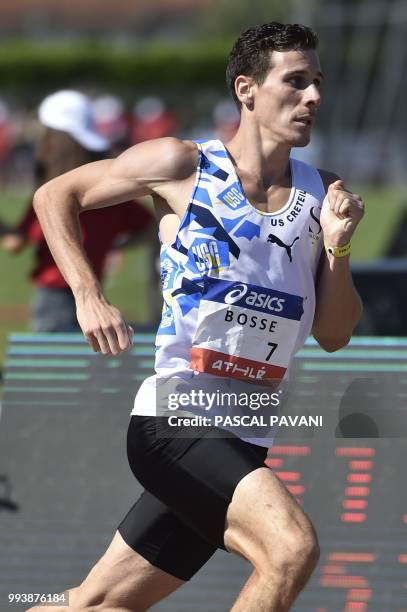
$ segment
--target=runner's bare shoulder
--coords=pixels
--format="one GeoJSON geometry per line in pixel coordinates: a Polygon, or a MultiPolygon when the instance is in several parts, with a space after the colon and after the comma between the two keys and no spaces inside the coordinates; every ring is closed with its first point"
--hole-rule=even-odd
{"type": "Polygon", "coordinates": [[[143,182],[152,192],[160,185],[165,182],[181,181],[185,180],[195,173],[198,159],[198,148],[194,142],[187,140],[181,140],[174,137],[166,137],[137,144],[119,156],[115,162],[112,172],[129,179],[133,178],[139,182],[143,182]]]}

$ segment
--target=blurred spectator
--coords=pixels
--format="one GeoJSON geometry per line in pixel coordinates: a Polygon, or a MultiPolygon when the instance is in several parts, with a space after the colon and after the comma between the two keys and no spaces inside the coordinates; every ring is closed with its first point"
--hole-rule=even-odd
{"type": "Polygon", "coordinates": [[[0,220],[0,237],[5,235],[9,233],[11,231],[9,226],[4,223],[0,220]]]}
{"type": "Polygon", "coordinates": [[[3,165],[5,161],[7,161],[10,154],[11,146],[10,123],[10,117],[8,108],[5,102],[0,99],[0,165],[3,165]]]}
{"type": "Polygon", "coordinates": [[[223,99],[217,103],[213,111],[213,116],[215,131],[215,137],[223,141],[221,142],[228,142],[235,134],[240,122],[240,115],[233,101],[229,99],[223,99]]]}
{"type": "Polygon", "coordinates": [[[11,120],[9,110],[7,104],[0,97],[0,178],[3,185],[7,182],[8,165],[9,163],[12,149],[11,126],[11,120]]]}
{"type": "Polygon", "coordinates": [[[159,97],[145,97],[135,105],[133,113],[133,121],[131,137],[132,145],[142,141],[174,135],[177,127],[177,123],[174,115],[170,111],[166,109],[165,103],[159,97]]]}
{"type": "Polygon", "coordinates": [[[104,95],[97,98],[93,101],[93,110],[96,127],[99,133],[103,135],[110,142],[110,150],[118,153],[125,149],[129,146],[130,130],[130,120],[125,110],[123,103],[117,96],[109,95],[104,95]]]}
{"type": "MultiPolygon", "coordinates": [[[[96,132],[90,99],[78,92],[65,89],[49,96],[40,104],[39,119],[45,130],[38,144],[35,165],[36,187],[49,180],[80,165],[106,157],[109,146],[108,140],[96,132]]],[[[63,278],[50,253],[30,201],[27,211],[16,228],[2,238],[1,244],[6,251],[16,254],[29,243],[35,244],[35,262],[31,277],[36,288],[32,306],[32,330],[39,332],[62,332],[79,330],[74,299],[70,289],[63,278]]],[[[101,281],[107,256],[119,238],[122,247],[135,238],[149,237],[153,224],[153,216],[138,202],[128,202],[117,206],[85,212],[80,215],[80,223],[84,248],[97,276],[101,281]]]]}

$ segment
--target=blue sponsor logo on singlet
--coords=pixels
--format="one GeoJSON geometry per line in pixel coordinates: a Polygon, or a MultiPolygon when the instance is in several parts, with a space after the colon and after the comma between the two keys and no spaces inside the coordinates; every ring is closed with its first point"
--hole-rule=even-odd
{"type": "Polygon", "coordinates": [[[217,196],[220,201],[231,209],[235,210],[245,205],[246,205],[246,199],[238,182],[235,182],[230,185],[223,191],[217,196]]]}
{"type": "Polygon", "coordinates": [[[304,311],[303,306],[303,298],[299,296],[262,287],[241,282],[233,282],[206,277],[205,282],[205,289],[202,299],[249,309],[268,314],[273,314],[288,319],[300,321],[304,311]]]}
{"type": "Polygon", "coordinates": [[[228,245],[225,243],[220,241],[197,238],[194,242],[191,248],[196,266],[201,273],[220,269],[229,266],[229,252],[228,245]]]}
{"type": "Polygon", "coordinates": [[[169,288],[173,287],[178,265],[175,261],[168,256],[167,254],[161,255],[161,277],[162,287],[163,291],[167,291],[169,288]]]}
{"type": "Polygon", "coordinates": [[[159,327],[157,331],[157,335],[175,335],[176,331],[174,315],[172,308],[168,305],[164,304],[163,312],[161,322],[159,327]]]}

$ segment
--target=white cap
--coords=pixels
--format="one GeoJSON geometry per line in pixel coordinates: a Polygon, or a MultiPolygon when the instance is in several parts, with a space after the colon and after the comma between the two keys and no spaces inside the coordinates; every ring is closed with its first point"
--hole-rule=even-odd
{"type": "Polygon", "coordinates": [[[39,119],[44,126],[65,132],[69,134],[80,144],[87,150],[101,152],[109,149],[109,144],[108,140],[99,134],[96,129],[94,119],[91,102],[89,98],[82,93],[72,90],[61,90],[45,98],[41,104],[38,111],[39,119]]]}

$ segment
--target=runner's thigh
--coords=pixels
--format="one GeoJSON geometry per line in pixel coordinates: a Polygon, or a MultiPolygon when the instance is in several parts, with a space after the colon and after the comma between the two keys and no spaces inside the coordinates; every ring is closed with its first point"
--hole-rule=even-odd
{"type": "Polygon", "coordinates": [[[236,488],[226,516],[225,543],[227,550],[242,555],[256,565],[263,564],[268,565],[275,560],[280,560],[305,550],[316,550],[318,545],[315,531],[309,519],[299,504],[269,468],[260,468],[243,478],[236,488]]]}

